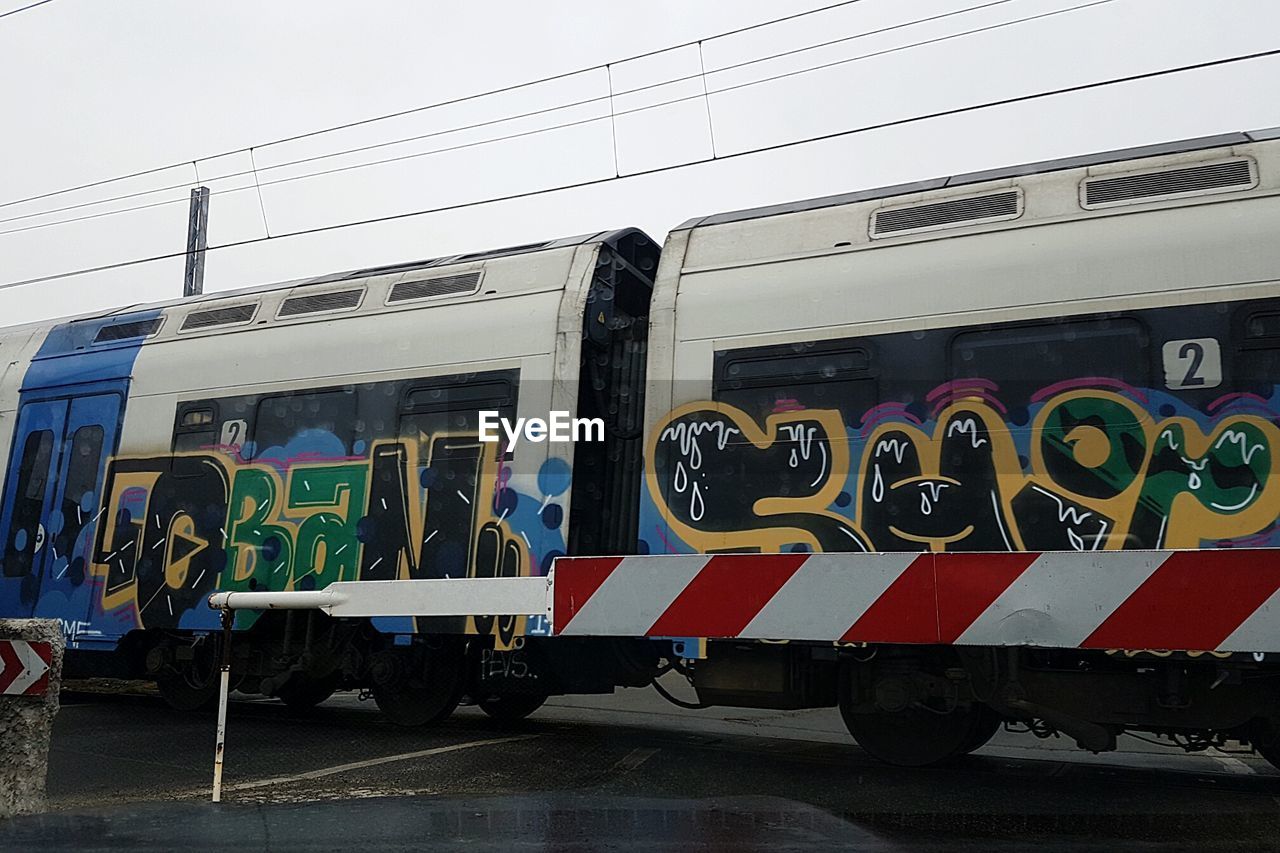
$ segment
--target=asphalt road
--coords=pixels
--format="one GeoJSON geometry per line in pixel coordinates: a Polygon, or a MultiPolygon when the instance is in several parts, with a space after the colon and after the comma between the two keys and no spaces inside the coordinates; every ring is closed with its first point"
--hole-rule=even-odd
{"type": "MultiPolygon", "coordinates": [[[[547,837],[539,821],[573,814],[570,836],[592,849],[605,837],[609,849],[651,848],[696,849],[680,821],[651,815],[691,814],[689,827],[716,826],[709,849],[754,849],[742,839],[759,838],[763,850],[812,849],[824,838],[861,841],[858,849],[1023,849],[1117,849],[1116,842],[1153,849],[1268,849],[1280,840],[1280,774],[1254,755],[1185,754],[1125,737],[1118,752],[1093,757],[1062,741],[1005,733],[956,768],[909,771],[880,765],[854,746],[833,709],[787,712],[730,709],[682,710],[667,703],[652,690],[624,690],[612,696],[557,698],[520,726],[499,728],[475,708],[463,708],[438,728],[405,731],[384,722],[373,705],[342,693],[306,715],[296,715],[274,700],[235,700],[230,713],[223,811],[207,811],[215,729],[212,715],[175,715],[153,696],[65,693],[54,736],[48,786],[53,815],[0,826],[0,849],[38,838],[45,849],[56,849],[58,837],[83,847],[86,818],[100,828],[93,837],[109,849],[112,827],[183,825],[182,835],[216,815],[253,813],[235,832],[269,832],[273,821],[288,818],[333,841],[342,833],[390,833],[412,847],[429,835],[395,836],[421,821],[440,820],[455,841],[467,822],[484,815],[481,837],[509,850],[515,841],[547,837]]],[[[255,843],[232,832],[222,839],[246,847],[255,843]]],[[[555,833],[557,844],[536,849],[577,849],[555,833]]],[[[302,838],[279,825],[273,839],[302,838]]],[[[130,847],[146,846],[137,834],[123,837],[130,847]]]]}

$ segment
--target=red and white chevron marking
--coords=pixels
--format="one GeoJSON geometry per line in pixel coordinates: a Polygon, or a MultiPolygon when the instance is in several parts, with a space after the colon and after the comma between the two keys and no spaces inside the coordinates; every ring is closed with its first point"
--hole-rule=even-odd
{"type": "Polygon", "coordinates": [[[661,555],[628,557],[557,559],[552,574],[552,630],[561,635],[685,637],[1118,649],[1280,652],[1280,552],[1272,549],[1223,549],[1219,550],[1086,552],[661,555]]]}
{"type": "Polygon", "coordinates": [[[52,648],[49,642],[32,642],[17,640],[0,640],[0,694],[36,696],[42,695],[47,691],[52,660],[52,648]]]}

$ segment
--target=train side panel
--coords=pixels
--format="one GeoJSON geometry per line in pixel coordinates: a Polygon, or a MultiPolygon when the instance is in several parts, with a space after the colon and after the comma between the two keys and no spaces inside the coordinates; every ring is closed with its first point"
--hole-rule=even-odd
{"type": "Polygon", "coordinates": [[[1028,550],[1276,545],[1280,499],[1277,371],[1280,247],[1272,237],[1280,224],[1280,147],[1265,143],[1107,167],[1102,175],[1246,159],[1258,169],[1257,185],[1233,193],[1088,211],[1080,209],[1080,183],[1094,172],[1079,169],[692,230],[678,276],[660,279],[658,292],[675,289],[675,311],[655,323],[654,340],[671,341],[675,390],[669,409],[649,409],[648,499],[641,537],[649,551],[786,550],[1028,550]],[[879,209],[1012,192],[1022,197],[1018,219],[872,240],[867,234],[879,209]]]}

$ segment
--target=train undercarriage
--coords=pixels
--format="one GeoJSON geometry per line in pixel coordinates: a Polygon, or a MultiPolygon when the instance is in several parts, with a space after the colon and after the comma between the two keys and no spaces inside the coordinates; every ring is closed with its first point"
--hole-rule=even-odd
{"type": "MultiPolygon", "coordinates": [[[[676,704],[689,705],[666,692],[656,678],[672,669],[685,676],[698,697],[694,707],[728,706],[786,710],[836,707],[856,742],[874,758],[899,766],[930,766],[953,761],[985,745],[1003,727],[1043,738],[1065,736],[1092,753],[1114,750],[1121,734],[1158,738],[1162,744],[1188,751],[1251,748],[1280,767],[1280,667],[1265,657],[1246,654],[1055,650],[1013,647],[812,644],[709,641],[704,659],[677,658],[670,640],[606,638],[517,637],[508,649],[495,649],[493,636],[381,634],[367,620],[331,618],[315,610],[266,613],[252,629],[232,635],[232,687],[242,692],[275,697],[296,710],[311,708],[339,690],[355,690],[372,699],[391,722],[405,726],[425,726],[446,719],[461,701],[476,705],[496,721],[509,722],[527,717],[553,695],[613,692],[614,688],[655,686],[676,704]]],[[[125,638],[129,672],[101,673],[155,679],[163,698],[176,709],[190,711],[211,705],[217,697],[221,635],[147,631],[125,638]]]]}

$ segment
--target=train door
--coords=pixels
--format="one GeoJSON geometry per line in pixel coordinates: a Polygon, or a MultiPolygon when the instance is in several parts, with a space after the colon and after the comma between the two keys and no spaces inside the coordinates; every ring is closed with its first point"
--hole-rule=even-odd
{"type": "Polygon", "coordinates": [[[60,619],[71,628],[90,619],[91,603],[88,560],[106,456],[115,445],[122,396],[117,393],[102,393],[70,398],[27,402],[20,409],[10,462],[10,475],[4,498],[5,513],[0,522],[4,532],[3,573],[6,578],[4,612],[60,619]],[[16,602],[10,591],[16,581],[16,602]]]}

